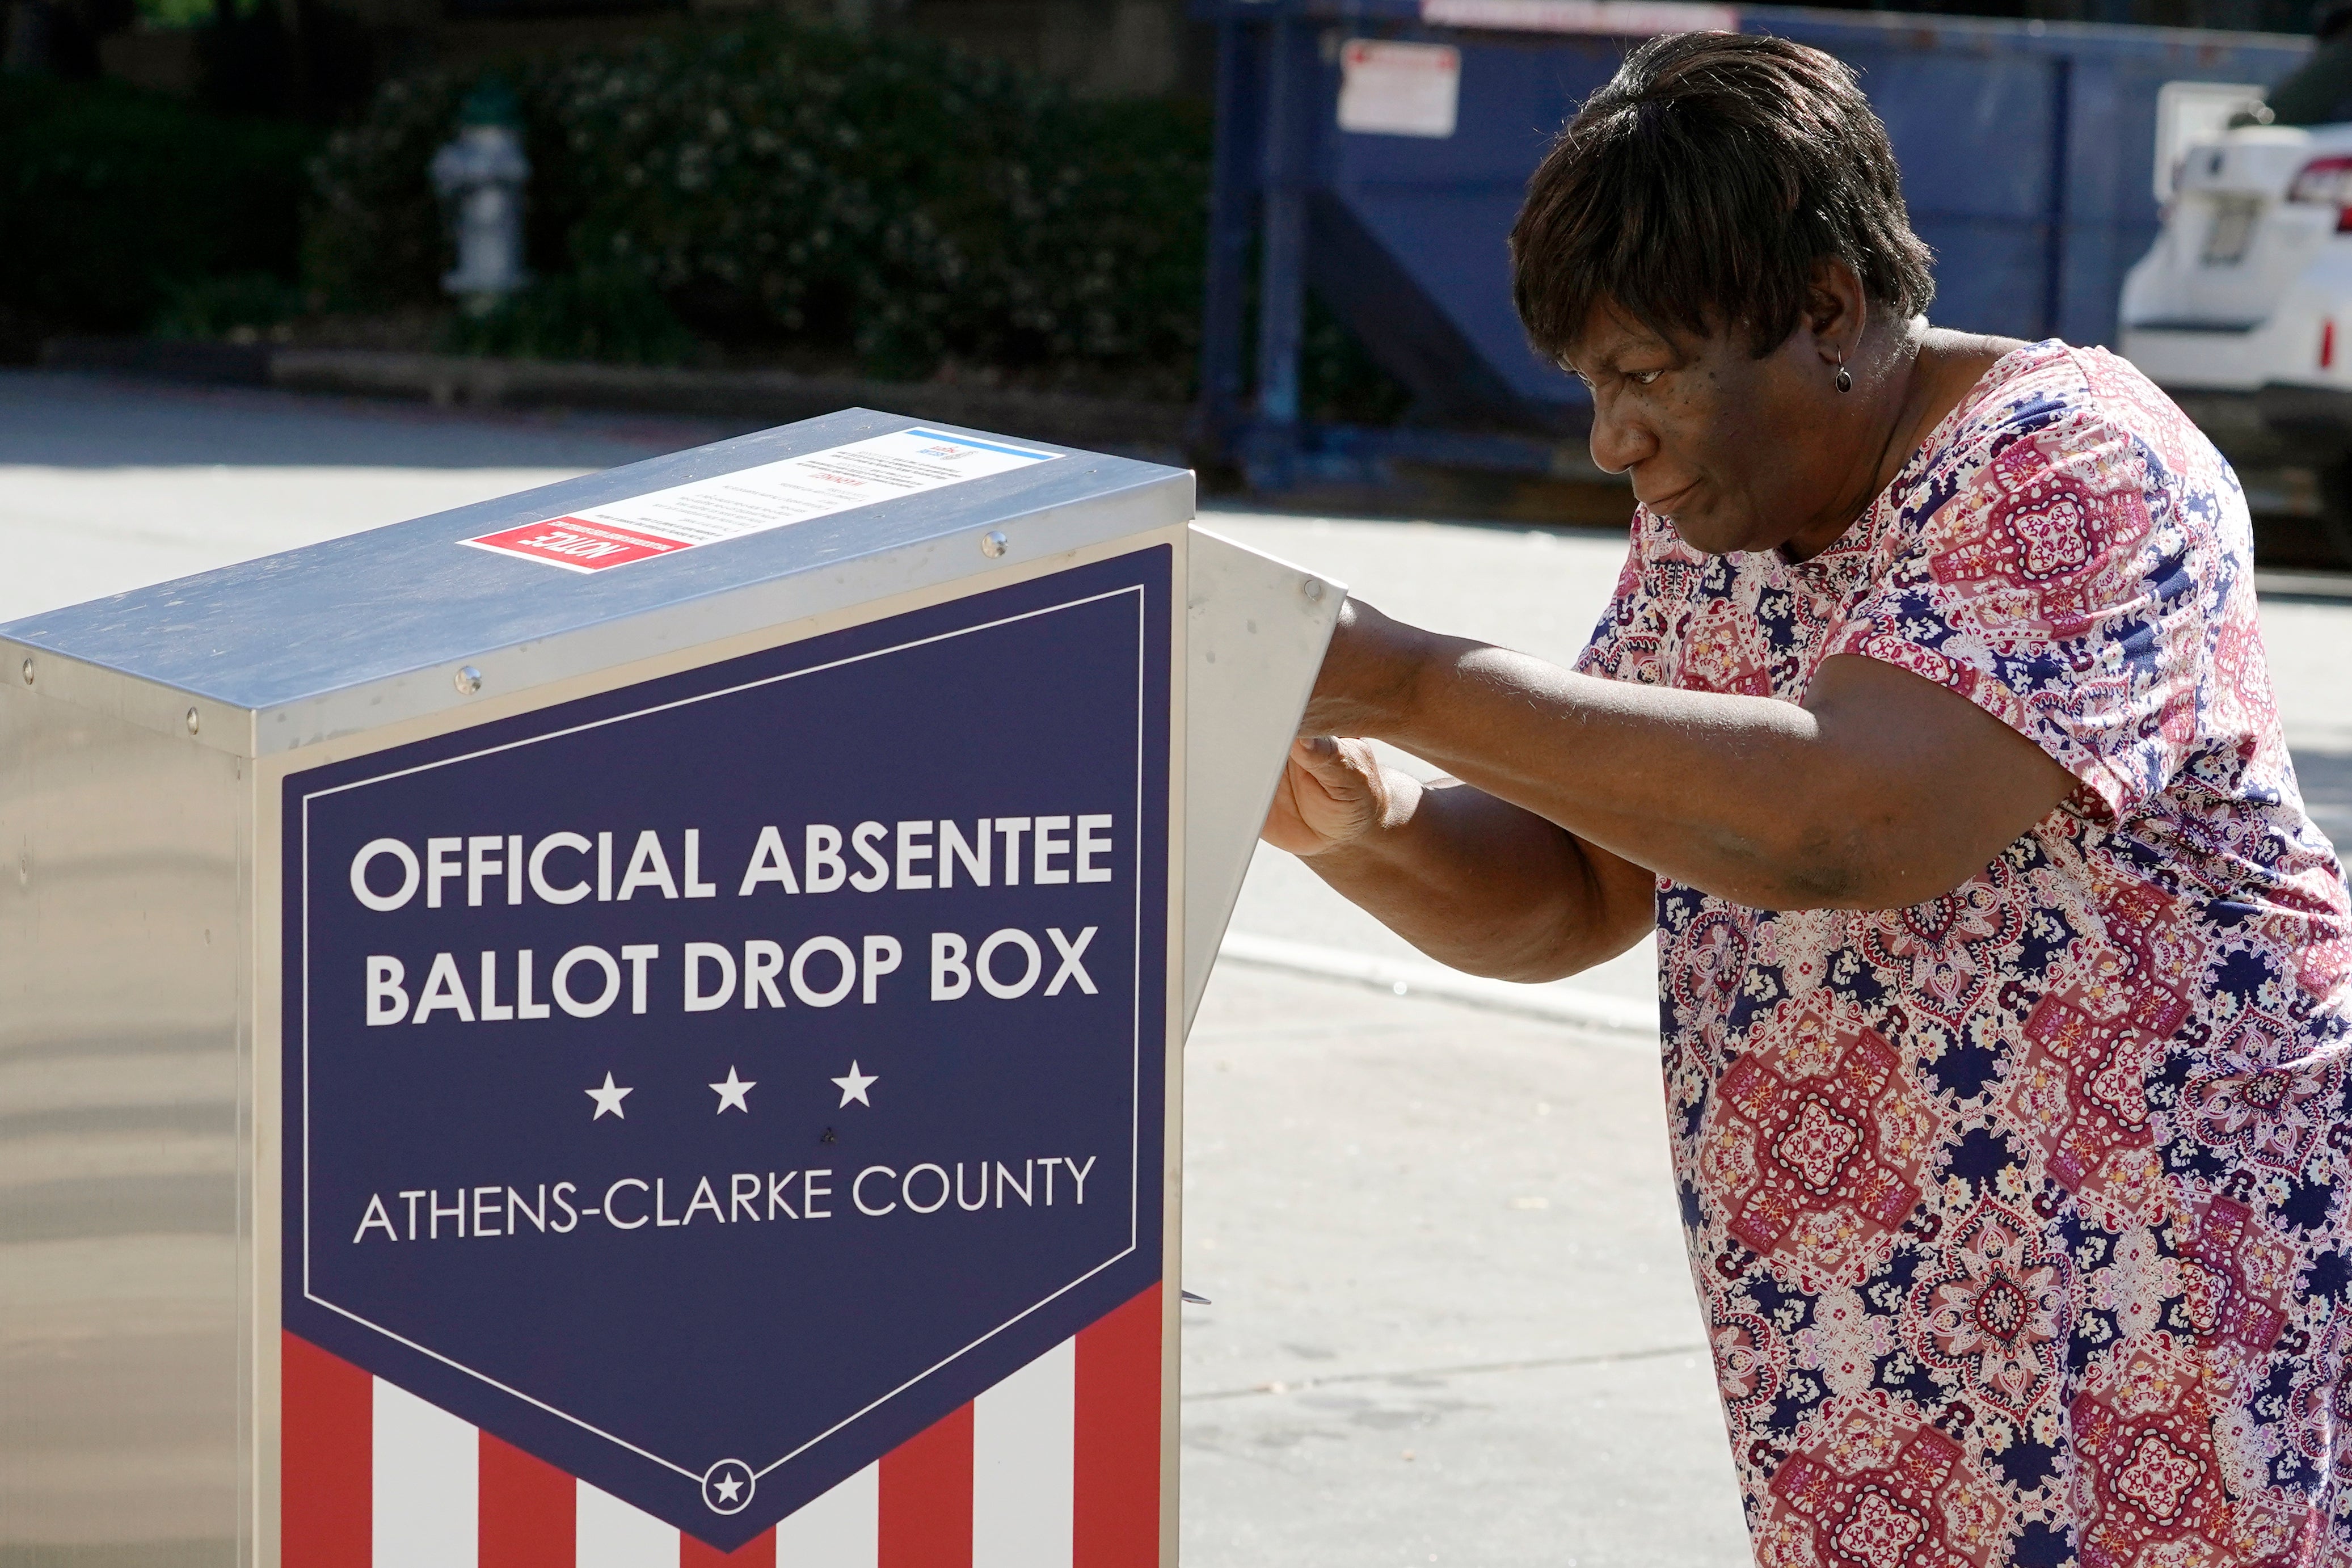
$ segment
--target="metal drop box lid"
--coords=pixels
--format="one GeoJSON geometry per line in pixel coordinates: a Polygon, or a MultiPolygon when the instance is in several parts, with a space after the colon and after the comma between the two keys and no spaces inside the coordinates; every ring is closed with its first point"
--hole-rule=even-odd
{"type": "Polygon", "coordinates": [[[1051,459],[590,574],[464,547],[464,541],[895,432],[923,429],[998,444],[1007,438],[854,408],[0,625],[10,676],[170,734],[194,731],[203,745],[260,757],[461,707],[473,701],[1039,559],[1150,527],[1183,523],[1194,510],[1192,475],[1158,465],[1036,442],[1017,443],[1051,459]],[[982,552],[990,531],[1005,536],[1001,557],[982,552]]]}

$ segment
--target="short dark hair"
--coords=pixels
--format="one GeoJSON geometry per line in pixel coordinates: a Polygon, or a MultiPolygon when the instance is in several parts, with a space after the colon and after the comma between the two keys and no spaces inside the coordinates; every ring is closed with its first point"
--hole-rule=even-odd
{"type": "Polygon", "coordinates": [[[1907,318],[1924,310],[1933,295],[1930,250],[1911,230],[1888,136],[1844,64],[1819,50],[1769,37],[1689,32],[1654,38],[1631,52],[1612,79],[1584,100],[1538,165],[1510,237],[1516,308],[1535,348],[1556,363],[1582,333],[1594,306],[1605,300],[1655,331],[1745,330],[1759,358],[1785,341],[1799,324],[1815,265],[1829,257],[1847,262],[1873,300],[1907,318]]]}

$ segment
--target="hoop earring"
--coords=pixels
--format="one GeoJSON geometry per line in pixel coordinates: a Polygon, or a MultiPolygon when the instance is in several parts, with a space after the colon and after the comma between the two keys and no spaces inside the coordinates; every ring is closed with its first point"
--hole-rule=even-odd
{"type": "Polygon", "coordinates": [[[1843,394],[1850,393],[1853,387],[1853,380],[1850,373],[1843,364],[1843,356],[1842,352],[1834,383],[1839,393],[1843,394]]]}

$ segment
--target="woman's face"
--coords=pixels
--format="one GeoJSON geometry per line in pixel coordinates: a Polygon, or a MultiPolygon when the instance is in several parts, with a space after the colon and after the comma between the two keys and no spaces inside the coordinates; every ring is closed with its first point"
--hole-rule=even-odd
{"type": "Polygon", "coordinates": [[[1861,436],[1852,395],[1834,391],[1835,365],[1823,360],[1815,333],[1803,325],[1761,359],[1752,356],[1743,332],[1664,337],[1603,307],[1599,307],[1563,365],[1590,386],[1596,405],[1590,447],[1595,462],[1609,472],[1629,472],[1637,497],[1692,546],[1710,553],[1763,551],[1787,545],[1799,556],[1814,554],[1843,533],[1853,511],[1841,500],[1853,492],[1861,436]]]}

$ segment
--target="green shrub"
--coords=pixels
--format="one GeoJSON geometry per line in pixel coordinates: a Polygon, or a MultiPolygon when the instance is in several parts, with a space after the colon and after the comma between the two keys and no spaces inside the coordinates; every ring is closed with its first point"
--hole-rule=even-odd
{"type": "MultiPolygon", "coordinates": [[[[691,327],[730,347],[798,346],[852,353],[877,374],[920,374],[946,359],[1013,367],[1045,364],[1156,365],[1187,375],[1196,348],[1209,144],[1207,110],[1184,104],[1082,104],[1034,77],[924,41],[778,21],[509,69],[525,106],[531,178],[530,256],[539,272],[633,277],[656,289],[691,327]]],[[[395,81],[318,159],[305,258],[311,281],[357,306],[434,300],[447,251],[425,164],[450,132],[468,79],[438,73],[395,81]]]]}
{"type": "MultiPolygon", "coordinates": [[[[364,117],[332,134],[311,165],[311,204],[302,234],[303,277],[340,307],[366,309],[441,301],[438,279],[451,262],[440,209],[426,171],[436,151],[454,135],[465,83],[445,74],[430,74],[393,79],[378,91],[364,117]]],[[[533,199],[546,206],[550,182],[538,156],[543,137],[535,139],[533,199]]]]}
{"type": "Polygon", "coordinates": [[[300,126],[215,117],[169,98],[108,82],[67,82],[28,74],[0,74],[0,300],[25,333],[124,331],[143,329],[174,290],[199,279],[234,273],[265,273],[289,281],[295,274],[305,162],[316,141],[300,126]]]}
{"type": "Polygon", "coordinates": [[[449,321],[439,345],[446,352],[511,358],[677,365],[697,358],[700,346],[657,290],[634,273],[584,268],[578,271],[536,281],[481,315],[460,311],[449,321]]]}
{"type": "Polygon", "coordinates": [[[308,302],[301,289],[269,272],[243,272],[195,279],[170,287],[151,325],[154,336],[170,339],[218,339],[244,331],[256,331],[292,321],[304,313],[308,302]]]}

